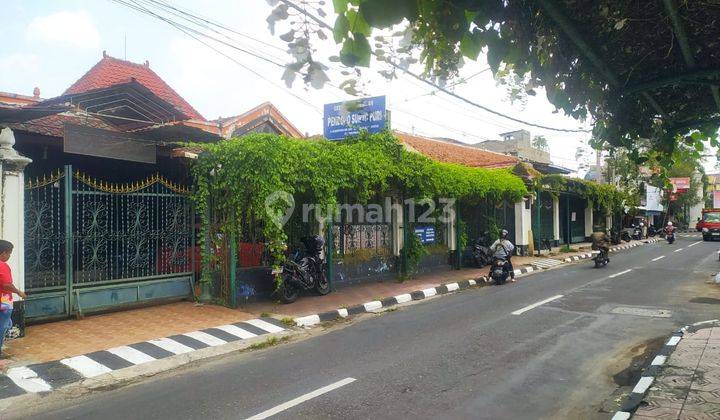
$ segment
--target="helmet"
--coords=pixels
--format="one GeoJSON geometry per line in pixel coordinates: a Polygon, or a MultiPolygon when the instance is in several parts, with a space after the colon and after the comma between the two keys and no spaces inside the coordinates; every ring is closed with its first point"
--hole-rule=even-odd
{"type": "Polygon", "coordinates": [[[673,226],[673,224],[670,220],[667,224],[667,226],[673,226]]]}
{"type": "Polygon", "coordinates": [[[508,236],[509,232],[507,230],[503,229],[501,231],[501,236],[502,238],[506,238],[508,236]]]}

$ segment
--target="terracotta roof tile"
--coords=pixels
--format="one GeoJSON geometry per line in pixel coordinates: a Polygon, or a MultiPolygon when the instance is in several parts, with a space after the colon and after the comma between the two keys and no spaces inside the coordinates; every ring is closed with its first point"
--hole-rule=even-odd
{"type": "Polygon", "coordinates": [[[64,133],[64,123],[68,123],[103,129],[113,131],[119,131],[115,127],[105,122],[101,119],[93,116],[64,114],[55,114],[22,123],[12,124],[7,125],[14,130],[23,131],[49,136],[58,137],[63,137],[64,133]]]}
{"type": "Polygon", "coordinates": [[[397,131],[394,131],[395,136],[404,144],[410,148],[432,159],[442,162],[459,164],[471,167],[500,168],[513,166],[520,161],[515,157],[493,152],[483,150],[470,146],[466,146],[409,134],[397,131]]]}
{"type": "Polygon", "coordinates": [[[204,120],[206,119],[164,81],[146,64],[139,64],[115,58],[106,55],[98,63],[64,92],[64,94],[71,94],[84,92],[95,89],[108,87],[120,83],[125,83],[133,79],[140,83],[164,100],[172,104],[192,119],[204,120]]]}

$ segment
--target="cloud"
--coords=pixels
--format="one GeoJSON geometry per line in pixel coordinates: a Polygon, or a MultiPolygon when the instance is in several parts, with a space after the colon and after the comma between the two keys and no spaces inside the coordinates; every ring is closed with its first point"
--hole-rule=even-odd
{"type": "Polygon", "coordinates": [[[100,43],[100,36],[94,22],[89,14],[85,10],[75,12],[63,11],[48,15],[34,18],[26,28],[25,34],[28,39],[49,44],[82,48],[94,49],[99,47],[100,43]]]}
{"type": "Polygon", "coordinates": [[[15,73],[19,74],[28,73],[37,73],[40,69],[40,57],[35,54],[27,53],[15,53],[4,56],[0,56],[0,74],[6,73],[15,73]]]}

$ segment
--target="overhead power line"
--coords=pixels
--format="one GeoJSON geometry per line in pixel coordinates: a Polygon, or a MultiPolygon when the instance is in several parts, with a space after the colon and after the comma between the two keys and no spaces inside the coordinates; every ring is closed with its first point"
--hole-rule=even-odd
{"type": "MultiPolygon", "coordinates": [[[[439,91],[466,103],[490,113],[524,125],[530,126],[552,131],[565,132],[581,132],[586,133],[592,131],[584,129],[568,129],[551,127],[526,121],[494,110],[446,89],[438,84],[419,75],[399,65],[386,57],[383,60],[396,69],[413,78],[439,91]]],[[[288,6],[304,14],[317,23],[326,29],[333,30],[332,27],[321,19],[289,0],[279,0],[288,6]]],[[[376,53],[372,52],[373,56],[376,53]]]]}

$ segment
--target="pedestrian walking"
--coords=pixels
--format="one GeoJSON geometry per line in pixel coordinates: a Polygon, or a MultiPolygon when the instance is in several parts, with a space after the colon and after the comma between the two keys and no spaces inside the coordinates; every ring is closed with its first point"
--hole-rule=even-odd
{"type": "Polygon", "coordinates": [[[27,297],[25,293],[17,288],[13,283],[11,270],[7,262],[12,255],[13,247],[12,243],[4,240],[0,240],[0,357],[2,357],[2,347],[6,333],[12,327],[13,292],[24,299],[27,297]]]}

